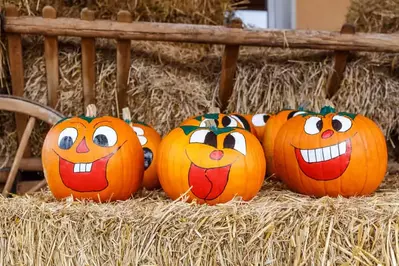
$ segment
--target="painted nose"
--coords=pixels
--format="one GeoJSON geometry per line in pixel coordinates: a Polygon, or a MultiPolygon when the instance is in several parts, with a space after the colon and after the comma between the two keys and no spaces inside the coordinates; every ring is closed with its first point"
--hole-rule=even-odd
{"type": "Polygon", "coordinates": [[[214,150],[210,155],[210,158],[213,160],[218,160],[222,159],[223,155],[224,155],[223,151],[218,150],[214,150]]]}
{"type": "Polygon", "coordinates": [[[85,137],[79,144],[76,149],[76,152],[79,153],[85,153],[89,152],[89,147],[88,149],[85,139],[85,137]]]}
{"type": "Polygon", "coordinates": [[[334,133],[334,131],[329,129],[327,130],[322,133],[322,138],[325,139],[330,138],[334,133]]]}

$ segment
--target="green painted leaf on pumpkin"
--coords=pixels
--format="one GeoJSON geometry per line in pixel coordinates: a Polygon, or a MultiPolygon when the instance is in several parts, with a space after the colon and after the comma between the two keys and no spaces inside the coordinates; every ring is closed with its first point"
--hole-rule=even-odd
{"type": "Polygon", "coordinates": [[[78,117],[88,122],[89,123],[90,123],[97,117],[89,117],[82,115],[78,117]]]}
{"type": "Polygon", "coordinates": [[[322,108],[320,112],[320,114],[324,116],[331,113],[335,113],[336,111],[333,107],[329,106],[326,106],[322,107],[322,108]]]}
{"type": "MultiPolygon", "coordinates": [[[[211,131],[217,135],[225,133],[228,133],[238,128],[227,127],[223,128],[218,128],[213,126],[211,127],[207,127],[189,126],[180,126],[180,127],[184,132],[185,135],[189,135],[190,134],[194,131],[198,129],[207,129],[211,131]]],[[[246,130],[242,128],[241,128],[239,129],[246,130]]]]}
{"type": "Polygon", "coordinates": [[[202,116],[198,116],[194,118],[196,120],[200,122],[201,120],[202,122],[202,116]]]}
{"type": "Polygon", "coordinates": [[[200,127],[194,126],[180,126],[180,127],[184,132],[185,135],[189,135],[192,132],[199,128],[200,127]]]}
{"type": "Polygon", "coordinates": [[[218,119],[219,118],[219,114],[217,113],[212,113],[210,114],[206,114],[202,117],[204,117],[208,119],[218,119]]]}
{"type": "Polygon", "coordinates": [[[345,116],[346,116],[352,119],[353,121],[357,115],[357,114],[350,113],[344,112],[339,112],[338,115],[345,116]]]}

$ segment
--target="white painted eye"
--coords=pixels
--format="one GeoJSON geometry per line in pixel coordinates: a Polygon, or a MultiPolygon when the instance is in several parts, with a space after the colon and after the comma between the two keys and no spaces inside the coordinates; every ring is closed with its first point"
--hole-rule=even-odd
{"type": "Polygon", "coordinates": [[[295,113],[294,113],[292,117],[298,116],[299,115],[306,114],[306,112],[304,111],[299,111],[295,113]]]}
{"type": "Polygon", "coordinates": [[[257,114],[252,117],[252,124],[257,127],[261,127],[265,126],[267,121],[270,117],[269,115],[265,114],[257,114]]]}
{"type": "Polygon", "coordinates": [[[245,138],[241,133],[237,132],[234,132],[227,135],[224,140],[223,147],[233,149],[241,153],[245,156],[246,154],[246,142],[245,138]]]}
{"type": "Polygon", "coordinates": [[[237,120],[230,116],[224,116],[222,119],[222,125],[225,127],[237,127],[238,125],[237,120]]]}
{"type": "Polygon", "coordinates": [[[321,131],[323,127],[323,121],[318,117],[312,116],[307,119],[305,123],[304,130],[307,134],[313,135],[318,133],[321,132],[321,131]]]}
{"type": "Polygon", "coordinates": [[[103,147],[110,147],[115,145],[117,141],[117,134],[115,130],[110,127],[106,126],[102,126],[98,128],[97,128],[93,135],[93,142],[97,145],[103,147]]]}
{"type": "Polygon", "coordinates": [[[212,131],[208,130],[197,130],[191,135],[190,139],[190,143],[205,143],[205,139],[207,134],[212,131]]]}
{"type": "Polygon", "coordinates": [[[144,135],[144,130],[143,129],[139,127],[134,127],[133,125],[133,129],[138,136],[140,136],[144,135]]]}
{"type": "Polygon", "coordinates": [[[199,126],[199,127],[206,128],[204,127],[209,127],[209,124],[207,124],[211,121],[214,121],[214,119],[206,119],[202,120],[199,126]]]}
{"type": "MultiPolygon", "coordinates": [[[[242,128],[246,128],[245,127],[243,123],[240,118],[234,115],[232,115],[228,117],[232,118],[231,119],[236,121],[237,122],[235,127],[237,127],[238,123],[240,124],[242,128]]],[[[234,127],[233,125],[232,127],[234,127]]],[[[233,124],[234,126],[234,123],[233,124]]]]}
{"type": "Polygon", "coordinates": [[[332,122],[332,127],[338,132],[345,132],[349,130],[352,126],[352,121],[348,118],[343,116],[337,115],[333,117],[332,122]]]}
{"type": "Polygon", "coordinates": [[[72,146],[76,140],[78,135],[78,131],[74,128],[70,127],[69,128],[65,128],[60,134],[58,140],[58,146],[62,149],[66,150],[72,147],[72,146]]]}

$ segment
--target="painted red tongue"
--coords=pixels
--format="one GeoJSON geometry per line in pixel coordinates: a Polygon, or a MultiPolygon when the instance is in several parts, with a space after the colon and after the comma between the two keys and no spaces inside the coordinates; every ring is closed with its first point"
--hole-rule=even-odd
{"type": "Polygon", "coordinates": [[[227,184],[229,172],[231,166],[230,165],[218,168],[214,168],[208,169],[199,167],[193,164],[192,164],[189,171],[189,183],[192,187],[191,192],[197,197],[204,200],[212,200],[216,198],[222,194],[227,184]]]}

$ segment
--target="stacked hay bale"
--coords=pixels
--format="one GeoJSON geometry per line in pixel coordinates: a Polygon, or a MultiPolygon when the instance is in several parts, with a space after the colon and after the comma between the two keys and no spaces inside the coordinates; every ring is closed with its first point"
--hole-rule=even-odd
{"type": "MultiPolygon", "coordinates": [[[[228,110],[239,112],[272,112],[285,107],[295,108],[306,100],[311,102],[310,108],[318,109],[325,104],[332,104],[341,110],[363,113],[379,123],[387,137],[399,132],[399,110],[396,105],[399,99],[398,82],[394,75],[398,72],[397,55],[361,53],[354,54],[346,70],[344,79],[340,90],[331,101],[327,101],[324,91],[331,68],[331,52],[287,50],[243,47],[240,53],[235,88],[228,110]]],[[[132,42],[133,53],[129,79],[128,101],[134,116],[154,125],[160,133],[165,134],[188,116],[206,111],[217,99],[218,82],[221,66],[222,46],[160,43],[132,42]]],[[[181,1],[174,0],[160,1],[147,0],[108,4],[98,0],[89,5],[95,10],[98,18],[114,19],[120,7],[134,12],[136,20],[212,24],[223,24],[224,12],[233,8],[228,0],[222,1],[211,0],[181,1]]],[[[60,38],[60,100],[56,108],[66,115],[75,115],[83,112],[83,96],[80,71],[80,52],[79,39],[60,38]]],[[[96,100],[101,114],[115,114],[115,80],[116,75],[115,46],[113,41],[97,40],[98,47],[96,61],[97,78],[96,89],[96,100]]],[[[46,80],[42,38],[24,38],[25,93],[26,97],[46,104],[46,80]]],[[[49,3],[56,7],[60,16],[79,17],[79,12],[86,5],[67,1],[37,2],[28,2],[20,0],[13,0],[25,15],[40,15],[44,5],[49,3]]],[[[353,2],[348,18],[362,29],[366,27],[361,18],[375,14],[384,15],[374,9],[371,14],[366,7],[368,2],[358,0],[353,2]]],[[[4,154],[11,155],[15,152],[15,136],[12,119],[7,119],[3,117],[5,133],[0,150],[0,157],[4,154]]],[[[33,154],[39,155],[43,134],[34,134],[33,154]]],[[[376,23],[377,19],[369,19],[376,25],[371,28],[386,29],[388,25],[376,23]]],[[[380,1],[377,7],[385,7],[380,1]]],[[[395,20],[390,16],[389,24],[395,20]]]]}
{"type": "MultiPolygon", "coordinates": [[[[4,265],[30,264],[65,265],[192,265],[395,265],[399,258],[396,251],[399,234],[397,223],[398,174],[386,179],[376,194],[368,198],[334,199],[328,198],[314,199],[287,191],[284,185],[267,180],[263,189],[253,201],[246,203],[236,201],[220,206],[197,206],[167,199],[163,192],[141,192],[128,201],[106,204],[66,201],[56,202],[49,192],[8,199],[0,198],[0,234],[1,260],[4,265]]],[[[332,103],[340,109],[364,113],[379,122],[387,136],[398,131],[398,88],[396,55],[363,53],[353,54],[340,91],[330,102],[325,100],[324,90],[331,65],[331,52],[319,51],[294,51],[275,49],[243,48],[240,54],[235,90],[228,109],[243,112],[275,111],[284,107],[295,107],[305,101],[311,101],[311,108],[318,108],[327,103],[332,103]]],[[[204,111],[216,101],[222,46],[178,45],[162,43],[132,42],[132,64],[129,79],[129,104],[135,117],[153,124],[160,132],[165,133],[187,116],[204,111]]],[[[68,116],[83,113],[79,39],[63,38],[60,45],[60,100],[56,108],[68,116]]],[[[96,99],[101,114],[115,114],[115,45],[99,39],[96,61],[97,72],[96,99]]],[[[24,38],[25,96],[46,104],[46,81],[41,39],[24,38]]],[[[1,153],[11,155],[15,152],[15,134],[11,116],[0,115],[1,153]]],[[[209,13],[201,13],[200,3],[213,3],[209,0],[195,1],[199,17],[187,12],[183,20],[184,9],[175,6],[179,22],[222,23],[222,7],[217,17],[209,18],[209,13]]],[[[48,2],[34,1],[27,9],[26,1],[16,1],[26,14],[37,15],[36,3],[41,7],[48,2]]],[[[144,3],[175,4],[190,2],[178,0],[145,0],[133,2],[140,6],[144,3]]],[[[39,155],[41,135],[38,128],[34,138],[32,150],[39,155]]],[[[107,17],[114,17],[116,13],[100,5],[97,0],[97,8],[107,17]]],[[[61,11],[77,18],[81,6],[61,11]]],[[[361,16],[353,7],[348,15],[353,18],[361,16]]],[[[170,21],[163,16],[152,19],[159,21],[170,21]]],[[[62,5],[64,1],[52,1],[47,3],[62,5]]],[[[370,1],[353,0],[354,5],[370,1]]],[[[374,0],[382,6],[387,0],[374,0]]]]}

